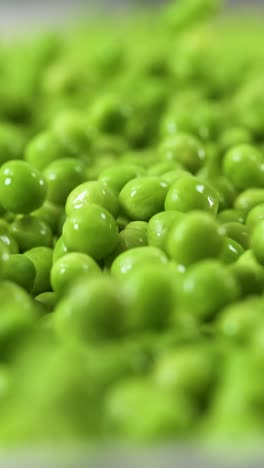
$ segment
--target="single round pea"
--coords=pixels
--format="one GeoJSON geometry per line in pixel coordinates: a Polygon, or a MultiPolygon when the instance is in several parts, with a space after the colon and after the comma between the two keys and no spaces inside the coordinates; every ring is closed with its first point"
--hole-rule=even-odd
{"type": "Polygon", "coordinates": [[[53,252],[53,263],[54,263],[60,258],[68,253],[69,253],[69,251],[64,243],[62,236],[58,238],[55,244],[53,252]]]}
{"type": "Polygon", "coordinates": [[[86,275],[87,278],[89,273],[92,275],[100,273],[100,268],[92,258],[85,254],[81,253],[68,253],[54,263],[51,270],[51,284],[53,289],[57,294],[61,295],[66,293],[68,288],[74,281],[78,276],[86,275]]]}
{"type": "Polygon", "coordinates": [[[46,312],[53,312],[55,309],[57,301],[57,297],[55,293],[53,292],[44,292],[35,297],[35,301],[42,305],[46,312]]]}
{"type": "Polygon", "coordinates": [[[206,260],[190,267],[191,268],[187,271],[183,280],[182,292],[180,300],[186,310],[190,313],[195,315],[202,320],[209,320],[215,318],[216,314],[224,307],[230,303],[235,302],[240,296],[240,290],[239,285],[235,277],[220,262],[213,260],[206,260]]]}
{"type": "Polygon", "coordinates": [[[257,260],[260,264],[264,265],[264,241],[263,243],[264,235],[264,221],[260,220],[254,227],[250,236],[250,246],[257,260]]]}
{"type": "Polygon", "coordinates": [[[14,254],[10,256],[5,268],[5,279],[6,279],[18,285],[30,293],[32,291],[34,283],[36,276],[36,270],[34,265],[32,261],[23,254],[14,254]]]}
{"type": "Polygon", "coordinates": [[[169,171],[161,175],[161,178],[169,187],[175,182],[183,176],[190,175],[189,172],[183,169],[176,169],[169,171]]]}
{"type": "Polygon", "coordinates": [[[245,217],[242,211],[235,209],[227,209],[218,213],[217,217],[217,221],[221,224],[231,223],[236,222],[234,223],[239,223],[243,224],[245,221],[245,217]]]}
{"type": "Polygon", "coordinates": [[[144,263],[146,264],[148,263],[152,265],[162,265],[167,263],[168,259],[166,255],[161,250],[156,247],[152,246],[147,246],[141,247],[134,248],[124,252],[117,257],[114,261],[111,268],[111,272],[115,277],[120,278],[131,273],[144,263]]]}
{"type": "Polygon", "coordinates": [[[252,138],[250,132],[247,128],[241,127],[231,127],[224,130],[224,131],[221,136],[219,141],[219,145],[221,149],[221,151],[225,153],[228,150],[233,147],[235,147],[242,144],[250,144],[252,138]]]}
{"type": "Polygon", "coordinates": [[[51,247],[53,238],[52,232],[48,224],[43,221],[35,216],[31,215],[27,215],[23,216],[18,216],[15,220],[10,227],[11,232],[18,244],[21,252],[25,252],[25,251],[35,247],[42,246],[51,247]]]}
{"type": "Polygon", "coordinates": [[[69,216],[77,210],[81,208],[90,204],[96,204],[109,211],[115,219],[117,217],[120,209],[119,201],[115,193],[103,183],[98,181],[90,181],[82,184],[76,187],[69,195],[66,204],[66,214],[69,216]]]}
{"type": "Polygon", "coordinates": [[[222,230],[224,234],[234,240],[241,245],[244,249],[248,249],[249,239],[248,227],[243,224],[235,222],[230,222],[222,225],[222,230]]]}
{"type": "Polygon", "coordinates": [[[41,208],[40,208],[32,213],[35,216],[41,220],[48,224],[54,234],[60,233],[60,226],[61,218],[64,214],[64,211],[62,207],[54,204],[48,201],[45,201],[41,208]]]}
{"type": "Polygon", "coordinates": [[[85,253],[97,260],[103,259],[113,251],[118,241],[118,231],[116,223],[111,214],[106,210],[95,204],[89,204],[77,210],[67,218],[63,228],[63,241],[68,249],[72,251],[85,253]]]}
{"type": "Polygon", "coordinates": [[[122,102],[119,98],[113,95],[107,95],[99,97],[95,102],[94,105],[90,110],[89,121],[92,126],[97,129],[104,133],[117,134],[122,134],[124,130],[130,114],[130,107],[122,102]]]}
{"type": "Polygon", "coordinates": [[[147,221],[155,214],[163,210],[164,206],[164,201],[167,193],[168,187],[166,183],[161,181],[159,177],[152,177],[143,177],[131,180],[124,186],[119,195],[119,200],[124,211],[131,219],[147,221]]]}
{"type": "Polygon", "coordinates": [[[19,251],[19,247],[17,242],[13,235],[7,232],[8,233],[0,233],[0,239],[5,246],[7,247],[10,254],[17,254],[19,251]]]}
{"type": "Polygon", "coordinates": [[[172,184],[167,194],[165,201],[165,210],[174,210],[184,212],[195,210],[205,211],[214,215],[216,215],[218,210],[218,197],[214,189],[208,184],[192,176],[183,176],[177,180],[174,184],[172,184]]]}
{"type": "Polygon", "coordinates": [[[40,246],[42,247],[36,247],[31,249],[23,254],[32,262],[34,266],[36,271],[36,275],[33,287],[32,294],[36,296],[44,292],[50,291],[51,288],[50,283],[50,273],[52,265],[52,249],[46,247],[40,246]]]}
{"type": "Polygon", "coordinates": [[[65,157],[65,153],[57,140],[53,134],[49,131],[43,131],[32,138],[28,144],[25,150],[25,160],[33,167],[41,171],[47,167],[50,163],[58,159],[65,157]]]}
{"type": "Polygon", "coordinates": [[[131,180],[137,177],[143,176],[145,171],[141,166],[131,164],[127,164],[123,163],[124,164],[115,165],[111,167],[108,167],[101,172],[98,178],[98,180],[106,185],[116,192],[119,193],[126,184],[131,180]]]}
{"type": "Polygon", "coordinates": [[[249,231],[249,233],[251,233],[256,225],[261,221],[264,220],[264,203],[263,203],[261,204],[260,204],[251,209],[248,214],[246,220],[246,225],[249,231]]]}
{"type": "Polygon", "coordinates": [[[39,172],[24,161],[15,160],[5,163],[0,170],[0,201],[5,209],[15,213],[27,214],[40,207],[43,203],[46,196],[47,188],[45,180],[39,172]]]}
{"type": "Polygon", "coordinates": [[[164,211],[153,216],[150,220],[148,224],[148,241],[149,245],[158,247],[162,250],[166,251],[167,240],[171,227],[183,219],[184,215],[182,212],[172,211],[164,211]]]}
{"type": "Polygon", "coordinates": [[[60,205],[64,205],[68,196],[73,189],[80,184],[85,180],[84,169],[84,165],[79,161],[73,158],[63,158],[65,159],[56,160],[51,163],[45,168],[44,173],[45,178],[47,182],[47,199],[53,203],[60,205]]]}
{"type": "Polygon", "coordinates": [[[220,255],[219,258],[224,264],[230,264],[235,263],[238,259],[244,252],[244,251],[243,247],[239,243],[228,237],[225,237],[224,245],[220,255]]]}
{"type": "Polygon", "coordinates": [[[264,286],[264,270],[262,266],[257,261],[252,251],[253,250],[246,250],[233,265],[230,266],[230,269],[237,279],[240,285],[243,296],[248,296],[254,294],[261,294],[263,290],[264,286]]]}
{"type": "Polygon", "coordinates": [[[176,135],[170,136],[163,142],[161,144],[159,148],[162,157],[170,161],[175,161],[180,163],[185,168],[192,173],[196,173],[201,167],[204,163],[206,158],[206,153],[204,145],[199,141],[199,139],[190,134],[186,133],[179,133],[176,135]]]}
{"type": "Polygon", "coordinates": [[[138,230],[147,235],[148,229],[148,223],[144,221],[130,221],[126,226],[127,230],[128,229],[138,230]]]}
{"type": "Polygon", "coordinates": [[[209,214],[202,212],[193,212],[185,216],[180,222],[173,226],[169,234],[167,242],[167,250],[172,259],[173,259],[180,264],[186,265],[186,266],[204,259],[218,257],[221,253],[224,243],[224,236],[216,222],[209,214]]]}
{"type": "Polygon", "coordinates": [[[250,210],[256,206],[260,204],[264,203],[264,189],[248,189],[240,194],[236,199],[234,206],[237,209],[242,211],[247,215],[250,210]]]}
{"type": "Polygon", "coordinates": [[[240,145],[230,149],[224,157],[223,164],[223,171],[226,176],[233,184],[236,190],[240,191],[250,188],[262,187],[263,182],[263,171],[260,169],[263,162],[262,154],[254,146],[248,145],[240,145]]]}
{"type": "Polygon", "coordinates": [[[124,329],[125,309],[119,287],[113,279],[107,276],[96,276],[93,278],[89,275],[76,282],[74,286],[64,298],[59,303],[55,311],[54,320],[56,332],[64,339],[69,338],[76,340],[80,340],[88,344],[94,341],[106,340],[112,338],[116,338],[122,335],[124,329]]]}
{"type": "Polygon", "coordinates": [[[56,116],[52,124],[51,131],[57,141],[62,147],[67,157],[80,157],[84,155],[86,156],[90,149],[91,143],[91,136],[89,128],[84,117],[77,112],[69,111],[64,111],[56,116]]]}
{"type": "Polygon", "coordinates": [[[170,276],[165,266],[149,264],[139,266],[128,275],[126,275],[122,284],[122,289],[128,305],[128,309],[126,317],[128,329],[136,331],[149,330],[160,330],[168,327],[171,315],[174,305],[174,295],[173,288],[170,276]]]}

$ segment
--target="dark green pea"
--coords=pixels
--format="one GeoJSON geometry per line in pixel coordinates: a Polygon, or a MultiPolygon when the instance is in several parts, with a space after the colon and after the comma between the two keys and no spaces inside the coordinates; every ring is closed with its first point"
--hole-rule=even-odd
{"type": "Polygon", "coordinates": [[[221,230],[213,218],[209,214],[201,212],[194,212],[187,215],[172,228],[169,234],[167,242],[167,250],[171,258],[180,264],[186,265],[186,266],[204,259],[213,258],[217,258],[221,253],[224,243],[224,237],[221,230]]]}
{"type": "Polygon", "coordinates": [[[196,173],[201,167],[204,163],[206,158],[206,153],[205,148],[199,139],[187,133],[179,133],[179,134],[172,136],[168,138],[160,144],[159,151],[161,156],[169,161],[174,161],[179,163],[185,168],[192,173],[196,173]]]}
{"type": "Polygon", "coordinates": [[[35,247],[42,246],[51,247],[53,238],[52,232],[48,224],[43,221],[35,216],[32,215],[18,216],[15,221],[11,224],[10,228],[11,232],[18,244],[21,252],[23,252],[30,249],[35,247]]]}
{"type": "Polygon", "coordinates": [[[174,184],[172,184],[167,194],[165,201],[165,210],[174,210],[182,212],[186,212],[194,210],[198,210],[205,211],[214,215],[216,215],[218,208],[218,203],[219,203],[217,194],[211,186],[195,177],[191,176],[183,176],[177,180],[174,184]]]}
{"type": "Polygon", "coordinates": [[[50,283],[50,273],[52,265],[52,249],[45,247],[36,247],[29,250],[24,254],[33,264],[35,268],[36,272],[36,276],[33,287],[32,294],[36,296],[44,292],[50,291],[51,288],[50,283]]]}
{"type": "Polygon", "coordinates": [[[28,214],[41,206],[45,200],[47,188],[46,183],[41,174],[27,163],[23,161],[14,160],[6,163],[1,167],[0,174],[0,201],[5,209],[15,213],[28,214]]]}
{"type": "Polygon", "coordinates": [[[166,183],[161,181],[159,177],[152,177],[143,177],[131,180],[124,186],[119,195],[119,200],[124,211],[131,219],[147,221],[155,214],[163,210],[164,206],[164,201],[167,193],[168,187],[166,183]]]}
{"type": "Polygon", "coordinates": [[[252,232],[254,228],[260,221],[264,220],[264,203],[260,204],[251,209],[248,214],[246,220],[246,225],[250,233],[252,232]]]}
{"type": "Polygon", "coordinates": [[[5,268],[5,279],[6,279],[18,285],[30,293],[32,291],[36,275],[36,270],[34,265],[32,261],[23,254],[11,254],[5,268]]]}
{"type": "Polygon", "coordinates": [[[138,267],[144,263],[148,263],[152,265],[162,265],[168,263],[168,259],[166,255],[161,250],[156,247],[152,246],[144,246],[146,247],[134,248],[124,252],[117,257],[114,261],[111,268],[111,272],[115,277],[120,278],[131,273],[133,271],[138,267]]]}
{"type": "Polygon", "coordinates": [[[243,211],[246,216],[251,209],[260,204],[264,203],[264,189],[248,189],[240,194],[236,199],[234,206],[237,209],[243,211]]]}
{"type": "Polygon", "coordinates": [[[65,153],[54,135],[49,131],[43,131],[32,138],[28,144],[25,150],[25,160],[33,167],[41,171],[46,168],[49,164],[58,159],[65,158],[65,153]]]}
{"type": "Polygon", "coordinates": [[[218,213],[217,217],[217,221],[221,224],[234,223],[232,222],[244,224],[245,220],[244,214],[242,211],[235,209],[227,209],[218,213]]]}
{"type": "Polygon", "coordinates": [[[149,245],[152,245],[158,247],[162,250],[166,251],[167,241],[168,236],[171,228],[178,222],[183,219],[184,215],[183,213],[175,211],[164,211],[153,216],[150,220],[148,224],[148,241],[149,245]]]}
{"type": "Polygon", "coordinates": [[[126,164],[121,164],[108,167],[101,172],[98,178],[99,181],[102,182],[116,192],[119,193],[126,184],[131,180],[137,177],[143,176],[145,171],[141,166],[130,164],[126,164]]]}
{"type": "Polygon", "coordinates": [[[223,249],[219,257],[219,261],[220,260],[225,264],[230,264],[235,263],[238,259],[244,252],[244,251],[243,247],[239,243],[228,237],[225,237],[225,240],[223,249]]]}
{"type": "Polygon", "coordinates": [[[47,182],[47,199],[51,202],[58,205],[64,205],[68,196],[73,189],[80,184],[85,181],[84,170],[84,165],[79,161],[75,159],[71,158],[63,158],[65,159],[56,160],[51,163],[45,168],[44,173],[45,178],[47,182]]]}
{"type": "Polygon", "coordinates": [[[243,224],[236,222],[230,222],[222,225],[222,230],[224,234],[234,240],[238,243],[245,249],[247,249],[249,244],[249,234],[247,226],[243,224]]]}
{"type": "Polygon", "coordinates": [[[236,190],[240,191],[250,188],[262,187],[263,182],[263,172],[261,168],[263,161],[262,155],[254,146],[248,145],[240,145],[230,149],[226,154],[223,161],[223,171],[225,175],[233,184],[236,190]]]}
{"type": "Polygon", "coordinates": [[[206,260],[190,267],[190,268],[186,273],[183,280],[183,288],[180,300],[183,305],[190,313],[194,314],[202,320],[207,320],[214,319],[217,313],[224,307],[230,303],[235,302],[240,296],[240,288],[236,279],[221,263],[214,260],[206,260]]]}

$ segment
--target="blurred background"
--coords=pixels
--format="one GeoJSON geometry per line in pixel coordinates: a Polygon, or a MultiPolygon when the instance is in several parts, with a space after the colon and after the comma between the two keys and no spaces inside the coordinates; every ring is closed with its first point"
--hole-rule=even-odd
{"type": "MultiPolygon", "coordinates": [[[[58,24],[62,24],[66,21],[80,17],[85,10],[89,15],[99,10],[105,13],[110,14],[140,7],[154,8],[168,3],[168,0],[46,0],[45,2],[38,0],[2,0],[0,3],[0,33],[11,34],[17,31],[26,30],[30,24],[30,27],[36,29],[41,25],[45,26],[52,26],[58,24]]],[[[264,7],[264,0],[224,0],[225,4],[230,8],[238,7],[242,8],[253,7],[264,7]]]]}

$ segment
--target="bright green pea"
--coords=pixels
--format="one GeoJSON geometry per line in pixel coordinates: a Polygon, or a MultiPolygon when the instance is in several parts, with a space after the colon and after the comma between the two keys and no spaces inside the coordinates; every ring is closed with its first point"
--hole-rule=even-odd
{"type": "Polygon", "coordinates": [[[199,139],[190,134],[186,133],[178,133],[177,135],[169,136],[166,140],[162,142],[159,148],[159,152],[161,153],[161,156],[169,161],[174,161],[179,163],[185,168],[192,173],[196,173],[201,167],[204,163],[206,158],[206,153],[204,145],[199,141],[199,139]]]}
{"type": "Polygon", "coordinates": [[[7,247],[1,240],[0,243],[0,277],[1,279],[4,275],[6,267],[9,261],[9,252],[7,247]]]}
{"type": "Polygon", "coordinates": [[[50,291],[51,288],[50,283],[50,273],[52,265],[52,249],[46,247],[40,246],[42,247],[36,247],[29,250],[24,254],[33,264],[35,268],[36,272],[36,276],[33,287],[32,294],[36,296],[44,292],[50,291]]]}
{"type": "Polygon", "coordinates": [[[224,244],[224,237],[221,230],[213,218],[209,214],[201,212],[194,212],[185,216],[180,222],[173,226],[169,234],[167,242],[167,250],[172,259],[179,263],[187,266],[198,261],[209,258],[215,258],[220,255],[224,244]]]}
{"type": "Polygon", "coordinates": [[[227,209],[233,207],[233,205],[237,195],[237,193],[232,184],[226,177],[218,175],[216,178],[212,177],[209,176],[209,182],[214,188],[218,195],[219,199],[219,211],[227,209]]]}
{"type": "Polygon", "coordinates": [[[225,235],[236,241],[238,243],[245,249],[247,249],[249,244],[249,235],[247,226],[243,224],[235,222],[230,222],[222,225],[222,229],[225,235]]]}
{"type": "Polygon", "coordinates": [[[89,123],[97,129],[103,132],[113,134],[122,134],[124,130],[130,115],[130,108],[127,104],[122,102],[119,98],[113,95],[106,95],[98,98],[95,102],[93,107],[91,108],[89,118],[89,123]]]}
{"type": "Polygon", "coordinates": [[[150,220],[148,224],[148,241],[149,245],[152,245],[158,247],[162,250],[166,251],[167,240],[171,227],[184,218],[184,214],[176,211],[164,211],[153,216],[150,220]]]}
{"type": "Polygon", "coordinates": [[[5,279],[6,279],[16,284],[24,289],[30,293],[32,291],[36,276],[36,270],[34,265],[32,261],[23,254],[11,254],[5,268],[5,279]]]}
{"type": "Polygon", "coordinates": [[[235,302],[240,296],[240,290],[239,285],[235,277],[220,262],[213,260],[206,260],[190,267],[191,268],[187,271],[183,280],[182,292],[180,300],[184,308],[190,313],[195,315],[202,320],[207,320],[214,319],[218,312],[224,307],[230,303],[235,302]]]}
{"type": "Polygon", "coordinates": [[[47,199],[52,203],[60,205],[64,205],[68,196],[73,189],[77,186],[81,184],[85,180],[84,171],[84,165],[79,161],[73,158],[63,158],[65,159],[56,160],[49,164],[45,169],[43,173],[47,182],[47,199]]]}
{"type": "Polygon", "coordinates": [[[44,292],[35,297],[35,301],[36,301],[44,307],[45,311],[49,312],[53,312],[55,308],[57,301],[57,297],[55,293],[53,292],[44,292]]]}
{"type": "Polygon", "coordinates": [[[174,305],[174,294],[171,279],[168,271],[165,266],[148,264],[139,266],[135,269],[130,274],[125,276],[122,288],[128,304],[128,309],[126,317],[128,329],[136,331],[149,330],[160,330],[168,327],[171,315],[174,305]]]}
{"type": "Polygon", "coordinates": [[[115,219],[117,217],[120,209],[118,197],[116,195],[112,190],[103,183],[99,181],[90,181],[82,184],[76,187],[69,195],[66,204],[66,214],[69,216],[77,210],[81,208],[90,204],[96,204],[109,211],[115,219]]]}
{"type": "Polygon", "coordinates": [[[169,186],[170,186],[179,179],[183,176],[187,175],[191,175],[186,170],[182,169],[176,169],[167,172],[161,175],[161,179],[169,186]]]}
{"type": "Polygon", "coordinates": [[[17,254],[19,251],[19,247],[17,242],[15,238],[12,234],[8,233],[3,233],[1,234],[0,235],[0,239],[4,245],[6,245],[10,254],[17,254]]]}
{"type": "Polygon", "coordinates": [[[167,263],[168,259],[166,255],[161,250],[156,247],[152,246],[146,246],[144,247],[140,247],[134,248],[124,252],[117,257],[114,261],[111,268],[111,272],[115,277],[120,278],[131,273],[144,263],[149,263],[152,265],[162,265],[167,263]]]}
{"type": "Polygon", "coordinates": [[[252,250],[248,250],[244,252],[234,264],[230,266],[230,269],[237,279],[240,285],[243,296],[249,296],[255,294],[261,294],[264,288],[264,270],[262,266],[257,261],[252,250]]]}
{"type": "Polygon", "coordinates": [[[228,237],[225,237],[224,246],[220,255],[219,258],[224,264],[230,264],[235,263],[238,259],[244,252],[244,251],[243,247],[239,243],[228,237]]]}
{"type": "Polygon", "coordinates": [[[90,275],[100,274],[100,268],[92,258],[85,254],[81,253],[68,253],[56,261],[53,265],[51,271],[51,284],[53,289],[57,294],[62,295],[66,294],[69,287],[74,281],[78,276],[86,275],[87,278],[89,273],[90,275]]]}
{"type": "Polygon", "coordinates": [[[74,286],[64,298],[59,303],[55,311],[54,320],[55,328],[59,336],[63,339],[67,339],[80,340],[87,344],[94,342],[120,337],[124,331],[125,309],[118,285],[112,278],[105,276],[97,276],[93,278],[89,275],[76,282],[74,286]]]}
{"type": "Polygon", "coordinates": [[[118,231],[116,223],[111,214],[106,210],[97,205],[89,204],[77,210],[67,218],[63,228],[63,241],[68,249],[72,251],[85,253],[97,260],[103,259],[113,251],[118,241],[118,231]]]}
{"type": "Polygon", "coordinates": [[[183,176],[177,180],[174,184],[172,184],[167,194],[165,201],[165,210],[174,210],[182,212],[186,212],[194,210],[198,210],[205,211],[214,215],[217,215],[219,200],[218,202],[218,197],[214,189],[208,184],[192,176],[183,176]]]}
{"type": "Polygon", "coordinates": [[[32,138],[28,144],[25,150],[25,160],[33,167],[41,171],[46,168],[49,164],[58,159],[65,158],[65,153],[61,146],[53,134],[49,131],[43,131],[32,138]]]}
{"type": "Polygon", "coordinates": [[[230,149],[226,154],[223,161],[223,171],[225,175],[233,184],[236,190],[241,191],[251,188],[261,187],[263,183],[263,172],[261,168],[263,161],[262,155],[254,146],[248,145],[240,145],[230,149]]]}
{"type": "Polygon", "coordinates": [[[195,412],[189,401],[181,396],[175,396],[166,393],[166,398],[164,398],[164,390],[156,387],[149,380],[130,378],[115,385],[106,396],[105,403],[105,416],[110,438],[114,435],[120,440],[134,441],[138,443],[150,442],[166,440],[170,440],[176,437],[182,437],[187,434],[194,423],[195,417],[195,412]]]}
{"type": "Polygon", "coordinates": [[[148,223],[144,221],[130,221],[126,226],[127,229],[139,230],[143,233],[147,235],[148,229],[148,223]]]}
{"type": "Polygon", "coordinates": [[[53,263],[54,263],[60,258],[68,253],[69,253],[69,251],[63,241],[63,240],[62,236],[58,238],[55,244],[53,252],[53,263]]]}
{"type": "Polygon", "coordinates": [[[23,153],[24,141],[23,134],[17,126],[1,122],[0,129],[0,166],[7,161],[21,158],[23,153]]]}
{"type": "Polygon", "coordinates": [[[245,222],[245,218],[243,212],[239,210],[235,209],[227,209],[218,213],[217,217],[217,221],[221,224],[231,223],[236,222],[234,223],[239,223],[243,224],[245,222]]]}
{"type": "Polygon", "coordinates": [[[182,166],[176,162],[172,161],[163,161],[151,166],[148,170],[148,175],[153,176],[162,176],[162,175],[167,173],[168,172],[180,169],[182,169],[182,166]]]}
{"type": "Polygon", "coordinates": [[[143,176],[145,171],[142,167],[135,164],[127,164],[123,163],[123,164],[116,165],[108,167],[101,172],[98,178],[98,180],[106,185],[116,192],[119,193],[126,184],[131,180],[137,177],[143,176]]]}
{"type": "Polygon", "coordinates": [[[124,186],[119,195],[119,200],[124,211],[131,219],[147,221],[155,214],[163,210],[164,206],[164,201],[167,193],[168,187],[166,183],[161,181],[159,177],[152,177],[143,177],[131,180],[124,186]]]}
{"type": "Polygon", "coordinates": [[[230,148],[235,147],[242,144],[250,144],[252,138],[250,133],[248,129],[247,128],[239,127],[230,127],[232,128],[227,128],[222,134],[219,141],[219,145],[221,149],[222,152],[224,153],[230,149],[230,148]]]}
{"type": "Polygon", "coordinates": [[[15,220],[10,226],[10,230],[15,239],[19,245],[20,251],[25,252],[25,251],[35,247],[42,246],[51,247],[53,238],[52,232],[48,224],[43,221],[35,216],[31,215],[26,215],[24,216],[18,216],[15,220]]]}
{"type": "Polygon", "coordinates": [[[264,237],[264,221],[260,220],[255,226],[252,231],[250,235],[250,246],[258,262],[262,265],[264,265],[264,245],[263,241],[264,237]]]}
{"type": "Polygon", "coordinates": [[[35,216],[49,225],[53,233],[56,234],[60,232],[60,224],[61,218],[64,214],[64,211],[62,207],[54,204],[48,201],[45,201],[41,208],[40,208],[32,213],[35,216]]]}
{"type": "Polygon", "coordinates": [[[240,194],[236,199],[234,206],[237,209],[242,211],[247,215],[249,211],[257,205],[264,203],[264,189],[248,189],[240,194]]]}
{"type": "Polygon", "coordinates": [[[260,204],[251,209],[248,214],[246,220],[246,225],[249,231],[249,233],[251,233],[256,225],[261,221],[264,220],[264,203],[263,203],[261,204],[260,204]]]}
{"type": "Polygon", "coordinates": [[[15,213],[28,214],[41,206],[45,200],[47,188],[46,183],[41,174],[27,163],[23,161],[14,160],[6,163],[0,168],[0,201],[5,209],[15,213]]]}
{"type": "Polygon", "coordinates": [[[84,117],[76,112],[69,111],[65,111],[56,116],[52,124],[51,131],[54,136],[66,153],[65,156],[70,157],[77,157],[86,156],[90,149],[91,143],[91,138],[90,131],[87,125],[86,120],[84,117]]]}

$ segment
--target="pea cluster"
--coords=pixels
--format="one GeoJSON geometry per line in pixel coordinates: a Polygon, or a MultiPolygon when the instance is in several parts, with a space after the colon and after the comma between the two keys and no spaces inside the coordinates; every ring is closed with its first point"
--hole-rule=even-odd
{"type": "Polygon", "coordinates": [[[213,19],[211,15],[218,8],[215,0],[186,0],[173,4],[161,12],[128,19],[73,28],[61,35],[49,33],[23,43],[0,45],[0,445],[12,445],[120,440],[141,443],[165,440],[242,441],[261,440],[264,430],[264,70],[263,31],[255,18],[244,24],[242,20],[213,19]]]}

